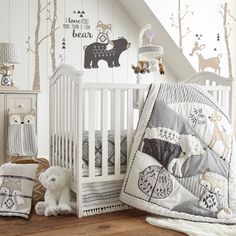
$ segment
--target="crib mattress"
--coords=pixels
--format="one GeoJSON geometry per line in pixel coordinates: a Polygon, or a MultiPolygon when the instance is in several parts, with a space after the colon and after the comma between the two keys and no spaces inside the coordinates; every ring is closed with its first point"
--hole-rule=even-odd
{"type": "MultiPolygon", "coordinates": [[[[82,171],[83,172],[82,175],[84,177],[88,177],[89,175],[89,168],[85,162],[83,160],[82,171]]],[[[95,176],[101,176],[102,174],[102,168],[100,167],[95,167],[95,176]]],[[[114,166],[109,166],[107,167],[108,169],[108,175],[110,175],[114,174],[115,169],[114,166]]],[[[121,174],[125,174],[127,166],[128,165],[124,164],[122,166],[121,164],[120,170],[121,174]]]]}
{"type": "MultiPolygon", "coordinates": [[[[95,166],[97,167],[101,167],[102,165],[102,138],[101,131],[96,131],[95,134],[95,166]]],[[[114,166],[115,158],[115,146],[114,137],[115,139],[114,131],[108,131],[108,166],[114,166]]],[[[127,131],[125,130],[121,132],[120,137],[120,161],[121,165],[122,165],[126,164],[127,156],[127,131]]],[[[83,133],[83,158],[84,162],[88,164],[89,152],[89,135],[87,131],[83,133]]]]}
{"type": "MultiPolygon", "coordinates": [[[[69,155],[73,156],[74,145],[74,141],[72,137],[69,135],[54,135],[54,141],[51,136],[51,144],[54,142],[54,145],[51,145],[51,154],[53,156],[60,156],[59,160],[64,162],[66,158],[64,157],[69,155]]],[[[102,138],[101,131],[96,131],[95,134],[95,167],[101,167],[102,165],[102,138]]],[[[114,131],[109,131],[108,134],[108,161],[107,165],[110,166],[114,166],[115,160],[115,148],[114,135],[114,131]]],[[[127,155],[127,130],[126,132],[125,130],[121,132],[120,137],[120,162],[121,166],[126,165],[127,155]]],[[[83,166],[88,166],[89,158],[89,134],[87,131],[83,132],[83,153],[82,151],[83,166]]],[[[67,166],[65,162],[63,166],[67,166]]],[[[70,166],[68,162],[68,166],[70,166]]]]}

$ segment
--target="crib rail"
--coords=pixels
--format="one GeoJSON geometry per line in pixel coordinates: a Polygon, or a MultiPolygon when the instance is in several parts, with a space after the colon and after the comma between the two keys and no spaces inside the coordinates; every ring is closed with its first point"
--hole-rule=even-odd
{"type": "Polygon", "coordinates": [[[135,90],[140,91],[140,104],[144,104],[144,99],[150,85],[122,84],[83,83],[81,73],[64,65],[61,70],[59,69],[55,72],[50,81],[50,134],[51,146],[50,161],[52,165],[59,165],[71,170],[73,182],[71,187],[77,194],[77,207],[79,216],[83,216],[82,201],[82,188],[83,184],[88,183],[106,181],[123,180],[125,172],[122,165],[123,161],[121,157],[122,147],[121,140],[121,136],[125,131],[127,155],[128,157],[131,147],[134,133],[140,114],[139,110],[133,109],[133,94],[135,90]],[[101,136],[101,164],[98,168],[96,163],[99,148],[97,145],[97,133],[101,136]],[[111,142],[114,146],[114,150],[110,150],[111,142]],[[85,163],[87,168],[82,168],[85,163]],[[84,173],[84,169],[86,169],[87,173],[84,173]],[[112,142],[109,138],[112,137],[112,142]]]}
{"type": "MultiPolygon", "coordinates": [[[[83,131],[89,133],[89,158],[88,162],[89,170],[89,175],[84,177],[83,178],[82,183],[87,183],[100,181],[121,180],[124,178],[124,173],[121,172],[121,133],[125,131],[127,146],[127,155],[128,157],[131,147],[134,130],[137,124],[139,112],[133,109],[133,94],[134,90],[148,91],[149,85],[119,84],[108,83],[104,84],[84,83],[82,92],[84,97],[83,110],[83,131]],[[102,144],[102,159],[101,168],[102,174],[97,176],[95,172],[96,167],[95,163],[96,159],[96,133],[98,130],[101,134],[102,144]],[[114,170],[110,173],[108,172],[109,154],[109,132],[112,131],[114,138],[114,170]]],[[[145,93],[140,98],[142,105],[144,100],[145,93]]]]}
{"type": "Polygon", "coordinates": [[[218,85],[220,86],[213,85],[211,86],[207,85],[203,87],[205,88],[204,89],[212,95],[218,103],[223,109],[227,115],[231,118],[231,112],[232,114],[231,108],[231,103],[230,105],[231,98],[230,100],[231,92],[231,87],[225,86],[218,85]]]}
{"type": "Polygon", "coordinates": [[[79,120],[79,103],[80,103],[78,90],[80,83],[80,78],[82,77],[82,73],[75,70],[72,66],[66,65],[67,66],[60,67],[56,70],[50,81],[50,102],[49,106],[50,128],[50,161],[52,165],[59,165],[68,169],[70,169],[74,180],[76,179],[76,167],[77,163],[76,156],[78,153],[78,146],[73,145],[77,139],[78,141],[79,135],[78,130],[79,122],[75,122],[79,120]]]}
{"type": "Polygon", "coordinates": [[[209,72],[201,72],[192,77],[186,81],[185,82],[191,83],[195,83],[199,85],[210,94],[211,94],[218,103],[218,104],[222,106],[223,109],[230,119],[233,120],[232,118],[233,114],[232,105],[233,96],[232,92],[233,80],[225,78],[222,77],[216,74],[209,72]]]}

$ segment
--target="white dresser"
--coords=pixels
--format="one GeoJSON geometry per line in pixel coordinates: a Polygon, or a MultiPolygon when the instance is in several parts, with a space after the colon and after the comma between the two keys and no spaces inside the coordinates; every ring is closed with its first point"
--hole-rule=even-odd
{"type": "Polygon", "coordinates": [[[36,110],[36,115],[37,113],[37,99],[38,91],[26,90],[15,90],[6,88],[2,89],[0,87],[0,165],[5,162],[7,161],[7,143],[8,117],[8,110],[11,109],[16,109],[22,107],[24,108],[26,112],[33,108],[36,110]]]}

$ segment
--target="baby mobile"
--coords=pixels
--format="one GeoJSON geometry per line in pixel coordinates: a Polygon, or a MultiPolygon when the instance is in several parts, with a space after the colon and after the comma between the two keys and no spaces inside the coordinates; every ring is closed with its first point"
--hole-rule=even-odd
{"type": "Polygon", "coordinates": [[[134,71],[135,74],[143,74],[148,73],[159,70],[159,72],[162,76],[164,73],[164,66],[162,62],[163,48],[163,47],[157,45],[153,45],[152,43],[152,39],[153,39],[155,35],[152,29],[150,28],[152,28],[151,24],[148,24],[141,29],[139,35],[139,41],[138,58],[138,62],[136,66],[135,67],[132,63],[131,67],[134,71]],[[147,45],[143,45],[143,35],[145,35],[148,39],[149,43],[147,45]]]}
{"type": "MultiPolygon", "coordinates": [[[[156,45],[152,44],[152,39],[153,39],[155,35],[152,29],[152,28],[151,24],[148,24],[141,29],[139,33],[139,42],[138,57],[138,61],[137,66],[131,65],[132,70],[133,69],[135,74],[137,74],[137,84],[140,84],[141,80],[141,76],[139,75],[143,74],[157,71],[157,69],[162,76],[165,72],[164,71],[164,66],[162,62],[163,48],[163,47],[156,45]],[[143,35],[144,35],[148,38],[149,42],[147,45],[143,45],[143,35]]],[[[138,90],[134,91],[133,103],[133,107],[138,110],[140,107],[140,92],[141,91],[138,90]]]]}

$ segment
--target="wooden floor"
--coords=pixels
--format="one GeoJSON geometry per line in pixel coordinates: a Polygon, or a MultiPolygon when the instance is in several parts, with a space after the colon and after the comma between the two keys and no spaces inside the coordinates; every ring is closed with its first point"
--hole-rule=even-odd
{"type": "Polygon", "coordinates": [[[28,220],[22,218],[6,217],[0,217],[0,235],[3,236],[27,235],[44,236],[57,236],[61,235],[66,236],[73,236],[77,235],[90,236],[94,235],[99,236],[103,235],[126,236],[183,236],[184,234],[169,230],[152,226],[145,222],[146,213],[135,210],[129,210],[125,211],[107,214],[92,216],[79,219],[75,216],[63,216],[51,217],[37,216],[34,212],[28,220]]]}

